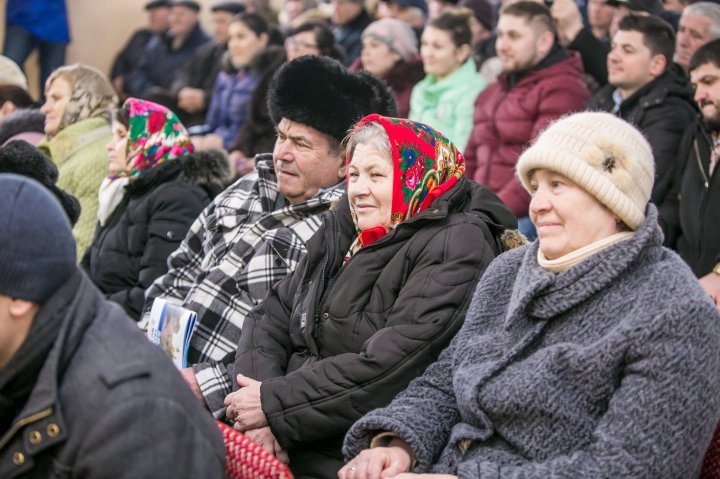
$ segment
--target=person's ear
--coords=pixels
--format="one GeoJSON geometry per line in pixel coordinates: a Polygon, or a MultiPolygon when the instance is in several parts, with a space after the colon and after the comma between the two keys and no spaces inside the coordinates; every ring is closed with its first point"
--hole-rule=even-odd
{"type": "Polygon", "coordinates": [[[259,39],[263,46],[266,47],[268,46],[269,40],[269,35],[266,33],[262,33],[259,35],[259,39]]]}
{"type": "Polygon", "coordinates": [[[345,158],[343,154],[339,154],[338,157],[338,178],[341,180],[346,177],[347,173],[347,166],[345,158]]]}
{"type": "Polygon", "coordinates": [[[18,299],[12,299],[9,306],[9,312],[12,317],[19,318],[25,317],[29,315],[34,315],[34,313],[38,308],[37,304],[29,301],[18,299]]]}
{"type": "Polygon", "coordinates": [[[549,31],[543,31],[538,37],[536,41],[537,48],[541,53],[540,58],[544,58],[550,51],[555,42],[555,36],[553,32],[549,31]]]}
{"type": "Polygon", "coordinates": [[[8,100],[4,102],[0,108],[0,118],[3,118],[9,115],[14,112],[17,108],[15,104],[12,101],[8,100]]]}
{"type": "Polygon", "coordinates": [[[667,66],[667,60],[664,55],[660,54],[656,54],[651,58],[650,65],[650,74],[655,78],[660,76],[665,70],[667,66]]]}

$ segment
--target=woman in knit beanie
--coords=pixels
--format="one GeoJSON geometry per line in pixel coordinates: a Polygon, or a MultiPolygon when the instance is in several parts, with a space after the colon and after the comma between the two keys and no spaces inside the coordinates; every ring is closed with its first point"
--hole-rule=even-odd
{"type": "Polygon", "coordinates": [[[650,146],[638,130],[610,113],[585,112],[565,117],[550,125],[518,160],[517,175],[531,194],[530,215],[538,230],[538,241],[503,254],[492,263],[478,285],[462,329],[437,362],[384,409],[376,409],[355,423],[345,438],[344,453],[349,462],[340,472],[339,478],[416,477],[401,472],[432,473],[434,478],[481,478],[612,477],[657,478],[697,477],[720,413],[720,316],[686,265],[676,254],[664,248],[655,206],[648,202],[653,182],[653,160],[650,146]]]}
{"type": "Polygon", "coordinates": [[[111,300],[123,306],[130,317],[138,319],[144,302],[144,291],[154,280],[167,271],[167,258],[179,245],[192,223],[214,196],[221,191],[222,181],[230,174],[224,154],[207,152],[195,153],[188,132],[173,112],[163,106],[130,97],[115,115],[112,127],[113,135],[106,147],[106,178],[100,187],[97,231],[92,244],[83,258],[82,265],[95,285],[111,300]]]}
{"type": "Polygon", "coordinates": [[[419,56],[417,36],[413,30],[406,22],[391,18],[383,18],[370,24],[362,33],[362,49],[361,56],[352,68],[362,68],[374,76],[383,80],[392,90],[396,100],[399,118],[407,118],[410,108],[410,97],[413,87],[425,76],[419,56]]]}

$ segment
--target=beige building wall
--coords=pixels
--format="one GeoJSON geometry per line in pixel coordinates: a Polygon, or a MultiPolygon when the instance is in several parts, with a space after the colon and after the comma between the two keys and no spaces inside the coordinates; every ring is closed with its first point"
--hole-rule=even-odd
{"type": "MultiPolygon", "coordinates": [[[[107,74],[115,56],[136,29],[140,28],[147,22],[144,7],[148,0],[66,0],[72,40],[68,48],[66,63],[83,63],[96,67],[107,74]]],[[[25,68],[33,96],[38,97],[37,59],[35,53],[27,60],[25,68]]],[[[195,0],[203,6],[201,13],[201,22],[206,31],[210,33],[210,19],[209,6],[217,0],[195,0]]],[[[4,40],[5,10],[6,0],[0,0],[0,27],[1,31],[0,42],[4,40]]]]}

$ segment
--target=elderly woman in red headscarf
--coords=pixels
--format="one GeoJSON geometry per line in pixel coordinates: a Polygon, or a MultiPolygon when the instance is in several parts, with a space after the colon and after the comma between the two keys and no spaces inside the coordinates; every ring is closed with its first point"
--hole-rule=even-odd
{"type": "Polygon", "coordinates": [[[281,457],[288,453],[290,467],[296,477],[334,478],[342,465],[341,440],[353,422],[369,411],[387,404],[433,361],[459,330],[476,283],[492,259],[504,249],[500,238],[507,229],[517,227],[514,216],[491,191],[464,178],[464,157],[444,135],[423,124],[371,114],[360,121],[347,139],[347,195],[323,220],[323,226],[309,242],[307,256],[293,273],[273,287],[263,305],[251,313],[245,323],[234,367],[238,389],[226,398],[227,416],[241,430],[281,457]]]}

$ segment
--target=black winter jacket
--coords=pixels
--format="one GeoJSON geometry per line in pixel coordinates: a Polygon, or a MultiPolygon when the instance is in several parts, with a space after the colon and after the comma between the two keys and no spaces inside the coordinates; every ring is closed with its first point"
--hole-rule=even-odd
{"type": "Polygon", "coordinates": [[[343,267],[343,260],[356,236],[346,196],[335,210],[324,216],[324,225],[309,242],[307,256],[293,273],[275,285],[259,308],[246,320],[233,371],[260,380],[262,408],[271,430],[290,457],[290,466],[296,477],[335,478],[343,462],[340,450],[345,432],[363,414],[387,404],[440,355],[460,327],[478,279],[495,256],[502,251],[497,236],[507,228],[516,228],[516,221],[509,209],[488,189],[464,178],[457,186],[436,200],[429,208],[354,255],[343,267]]]}
{"type": "MultiPolygon", "coordinates": [[[[694,121],[697,116],[697,109],[693,99],[693,91],[687,79],[669,69],[662,75],[643,87],[623,102],[617,115],[635,126],[644,133],[650,144],[655,161],[655,180],[651,196],[651,200],[658,208],[661,219],[665,214],[668,205],[664,203],[674,201],[671,196],[673,184],[681,174],[681,165],[685,162],[679,160],[678,156],[681,143],[687,129],[694,126],[694,121]]],[[[612,95],[615,87],[607,84],[593,96],[588,105],[588,109],[612,112],[614,105],[612,95]]]]}
{"type": "Polygon", "coordinates": [[[701,277],[711,272],[715,265],[720,263],[720,188],[720,168],[716,167],[712,174],[708,173],[712,146],[712,141],[698,119],[696,128],[692,129],[683,141],[679,158],[686,162],[677,187],[677,215],[661,218],[661,225],[666,236],[666,245],[676,250],[691,268],[697,277],[701,277]]]}
{"type": "Polygon", "coordinates": [[[107,301],[79,270],[38,311],[42,321],[53,320],[62,324],[29,398],[10,429],[0,439],[0,476],[4,479],[27,478],[112,478],[116,479],[143,478],[222,478],[225,473],[224,447],[218,428],[192,395],[175,368],[165,355],[148,341],[117,305],[107,301]]]}
{"type": "Polygon", "coordinates": [[[216,153],[194,153],[143,172],[127,185],[125,195],[104,226],[98,225],[93,242],[83,258],[82,265],[92,280],[109,299],[122,305],[131,317],[138,321],[143,306],[145,290],[160,276],[167,272],[167,258],[179,245],[193,222],[216,194],[220,192],[222,180],[228,168],[224,157],[216,153]]]}

